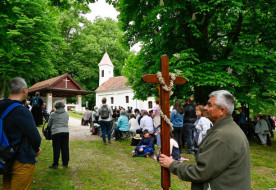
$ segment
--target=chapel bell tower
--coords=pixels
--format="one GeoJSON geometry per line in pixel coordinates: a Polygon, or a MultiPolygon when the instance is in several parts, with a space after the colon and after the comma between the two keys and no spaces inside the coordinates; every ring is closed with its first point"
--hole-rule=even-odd
{"type": "Polygon", "coordinates": [[[111,61],[108,54],[107,53],[106,51],[105,53],[99,64],[98,63],[99,69],[99,86],[100,86],[111,77],[114,77],[113,70],[114,70],[114,66],[111,61]]]}

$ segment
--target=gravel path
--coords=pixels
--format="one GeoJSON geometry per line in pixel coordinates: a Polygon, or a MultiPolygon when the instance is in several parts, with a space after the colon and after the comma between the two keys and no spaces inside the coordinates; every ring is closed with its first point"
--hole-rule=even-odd
{"type": "Polygon", "coordinates": [[[81,141],[98,140],[101,138],[99,136],[95,135],[91,135],[90,128],[90,126],[82,126],[81,123],[81,119],[77,119],[77,118],[70,117],[69,120],[69,137],[70,141],[83,140],[81,141]]]}

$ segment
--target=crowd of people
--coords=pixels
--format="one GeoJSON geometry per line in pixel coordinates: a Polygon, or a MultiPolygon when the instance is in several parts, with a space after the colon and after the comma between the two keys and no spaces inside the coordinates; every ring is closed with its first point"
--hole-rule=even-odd
{"type": "MultiPolygon", "coordinates": [[[[120,140],[124,135],[126,133],[130,134],[130,137],[137,139],[137,135],[141,137],[141,143],[134,149],[133,156],[139,155],[148,156],[153,155],[154,151],[145,152],[144,148],[141,155],[138,146],[152,146],[150,150],[154,150],[154,144],[159,148],[161,147],[161,140],[160,136],[161,126],[161,118],[159,108],[159,98],[156,98],[156,104],[151,111],[135,109],[133,110],[130,106],[126,109],[122,107],[112,109],[109,105],[106,104],[106,98],[102,98],[102,104],[99,108],[95,105],[93,112],[87,109],[86,110],[83,115],[83,120],[90,122],[91,130],[92,134],[98,134],[102,136],[104,145],[107,145],[106,137],[106,133],[108,138],[108,143],[111,143],[112,133],[114,140],[120,140]],[[146,138],[144,135],[148,134],[146,138]],[[153,142],[155,143],[148,143],[153,142]]],[[[190,154],[195,154],[198,146],[206,134],[208,129],[213,125],[207,117],[202,105],[196,106],[193,101],[193,97],[185,101],[186,103],[182,106],[180,101],[176,100],[170,115],[170,120],[173,125],[172,138],[175,145],[173,152],[173,147],[170,148],[174,155],[181,155],[179,156],[173,156],[177,159],[181,159],[182,150],[187,143],[187,151],[184,152],[190,154]]]]}
{"type": "MultiPolygon", "coordinates": [[[[83,115],[82,124],[91,126],[92,135],[98,129],[101,133],[104,145],[111,144],[112,136],[117,141],[128,134],[134,139],[138,140],[132,153],[132,157],[148,157],[153,156],[162,166],[167,168],[181,179],[193,182],[192,186],[205,187],[211,187],[215,189],[223,189],[229,187],[229,183],[237,189],[250,189],[250,162],[248,138],[255,136],[263,146],[271,145],[270,138],[274,138],[273,130],[275,130],[275,118],[258,113],[254,122],[250,119],[243,107],[237,109],[241,114],[234,114],[234,99],[232,94],[224,90],[210,93],[210,98],[206,106],[195,104],[192,97],[184,101],[183,106],[179,100],[175,100],[170,116],[170,120],[173,125],[173,130],[170,135],[170,157],[160,154],[161,138],[160,140],[161,120],[159,98],[156,98],[156,105],[151,111],[120,107],[112,109],[110,105],[106,105],[106,98],[102,98],[102,103],[100,107],[95,106],[92,112],[87,107],[83,115]],[[195,154],[196,164],[182,164],[183,159],[182,154],[186,148],[185,154],[195,154]],[[239,170],[239,178],[234,177],[239,170]]],[[[53,150],[53,162],[48,168],[57,169],[59,165],[59,158],[62,153],[62,165],[67,169],[69,162],[69,130],[68,126],[69,118],[64,102],[60,101],[55,102],[53,110],[48,115],[43,114],[44,104],[37,92],[28,105],[27,101],[23,106],[15,107],[11,114],[7,115],[3,121],[3,125],[11,146],[16,150],[12,167],[9,173],[4,174],[3,181],[4,190],[17,188],[30,189],[35,170],[34,165],[41,151],[40,147],[41,139],[36,126],[41,125],[43,116],[51,129],[53,150]],[[8,128],[5,126],[13,126],[8,128]]],[[[0,114],[5,113],[7,108],[14,104],[22,104],[28,94],[28,89],[25,80],[21,78],[15,78],[10,81],[8,87],[10,94],[8,98],[0,101],[0,114]]]]}
{"type": "MultiPolygon", "coordinates": [[[[131,107],[124,108],[120,106],[113,109],[105,103],[107,99],[103,98],[101,107],[99,108],[95,106],[93,112],[86,109],[83,120],[86,118],[87,121],[91,122],[91,131],[93,132],[98,127],[101,131],[100,135],[103,137],[104,144],[106,144],[105,136],[106,132],[108,136],[108,142],[111,143],[112,134],[114,140],[118,140],[122,138],[125,133],[129,132],[130,136],[134,138],[138,133],[142,138],[146,130],[149,135],[149,138],[153,138],[155,146],[160,147],[161,143],[160,133],[161,129],[161,118],[159,108],[159,98],[156,98],[156,105],[151,111],[135,109],[131,107]],[[102,112],[107,112],[108,117],[104,118],[101,117],[102,112]],[[102,108],[106,106],[106,110],[102,108]]],[[[213,126],[213,122],[208,119],[208,114],[203,105],[195,105],[193,96],[183,101],[183,106],[179,100],[175,101],[171,112],[170,113],[170,120],[173,125],[172,135],[176,142],[180,153],[192,154],[196,155],[200,144],[207,134],[207,131],[213,126]],[[186,152],[182,150],[186,148],[186,152]]],[[[248,123],[249,119],[245,113],[244,109],[241,107],[237,109],[241,114],[234,114],[237,110],[233,110],[232,116],[234,120],[247,137],[254,136],[259,140],[259,142],[265,146],[271,144],[270,138],[274,138],[273,131],[273,126],[275,129],[275,122],[273,118],[264,116],[260,114],[256,117],[257,119],[254,126],[252,128],[248,123]]],[[[144,154],[142,154],[148,156],[150,155],[144,154]]]]}

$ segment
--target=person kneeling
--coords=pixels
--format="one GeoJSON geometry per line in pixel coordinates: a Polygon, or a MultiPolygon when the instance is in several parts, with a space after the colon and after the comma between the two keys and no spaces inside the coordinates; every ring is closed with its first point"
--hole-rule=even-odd
{"type": "Polygon", "coordinates": [[[135,157],[135,156],[140,157],[148,157],[153,154],[155,150],[154,147],[154,140],[149,133],[148,130],[144,130],[144,135],[142,139],[141,139],[139,143],[136,147],[132,152],[132,156],[135,157]]]}

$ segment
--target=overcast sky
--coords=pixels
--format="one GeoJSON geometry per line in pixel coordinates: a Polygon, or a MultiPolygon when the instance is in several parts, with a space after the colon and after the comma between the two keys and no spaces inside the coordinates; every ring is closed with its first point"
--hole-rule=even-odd
{"type": "MultiPolygon", "coordinates": [[[[89,5],[91,12],[85,15],[90,21],[94,22],[95,18],[98,16],[103,17],[101,18],[109,17],[113,19],[114,20],[118,21],[117,17],[119,14],[113,6],[105,2],[105,0],[99,0],[95,3],[92,3],[89,5]]],[[[140,43],[136,44],[132,47],[131,46],[131,51],[133,50],[138,53],[141,48],[140,48],[140,43]]]]}
{"type": "Polygon", "coordinates": [[[109,17],[117,21],[117,17],[119,14],[113,6],[105,2],[105,0],[99,0],[95,3],[91,3],[89,6],[91,11],[88,15],[87,13],[86,16],[89,20],[93,22],[95,20],[96,16],[100,16],[104,18],[107,17],[109,17]]]}

